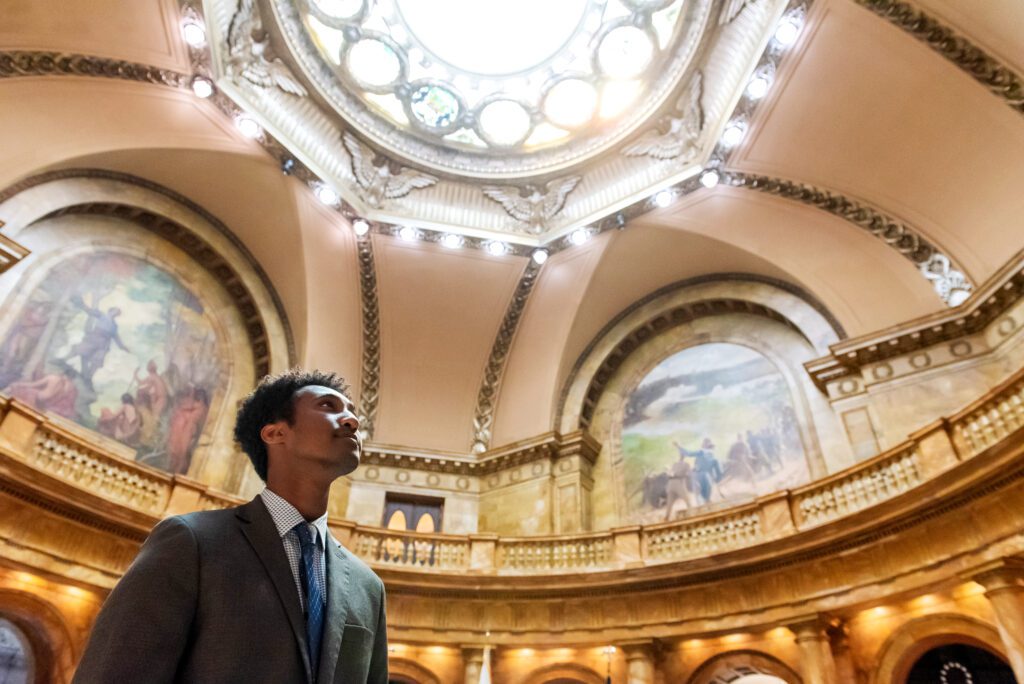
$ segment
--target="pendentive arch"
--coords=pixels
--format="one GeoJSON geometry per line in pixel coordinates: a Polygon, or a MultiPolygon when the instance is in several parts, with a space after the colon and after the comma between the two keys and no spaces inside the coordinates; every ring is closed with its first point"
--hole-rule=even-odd
{"type": "Polygon", "coordinates": [[[746,675],[761,674],[774,676],[790,684],[802,684],[803,680],[792,668],[776,657],[756,650],[739,650],[719,654],[706,661],[694,671],[686,684],[726,684],[746,675]]]}
{"type": "Polygon", "coordinates": [[[686,280],[664,287],[639,300],[612,319],[588,345],[577,360],[564,383],[554,419],[555,429],[564,434],[589,427],[594,411],[608,383],[628,356],[646,341],[671,329],[704,317],[730,313],[740,313],[758,316],[784,324],[802,336],[819,355],[828,355],[830,345],[846,337],[842,327],[823,305],[808,294],[791,285],[762,277],[742,274],[723,274],[686,280]]]}
{"type": "Polygon", "coordinates": [[[951,613],[940,613],[913,619],[904,624],[888,637],[879,650],[875,661],[878,666],[871,672],[870,684],[903,684],[916,661],[929,650],[940,646],[952,644],[965,644],[983,649],[1007,661],[1007,655],[997,630],[994,626],[973,617],[951,613]]]}

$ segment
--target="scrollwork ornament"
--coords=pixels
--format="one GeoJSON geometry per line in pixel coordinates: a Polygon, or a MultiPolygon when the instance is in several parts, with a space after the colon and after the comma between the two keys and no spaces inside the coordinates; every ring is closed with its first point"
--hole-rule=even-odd
{"type": "Polygon", "coordinates": [[[362,372],[359,401],[359,409],[360,433],[364,440],[372,437],[379,396],[380,374],[380,333],[378,296],[374,257],[371,236],[367,234],[358,239],[358,261],[359,265],[362,313],[362,327],[363,331],[362,372]]]}
{"type": "Polygon", "coordinates": [[[187,74],[139,63],[87,55],[40,51],[15,51],[0,51],[0,78],[55,75],[82,76],[118,79],[148,83],[177,88],[186,87],[191,79],[187,74]]]}
{"type": "Polygon", "coordinates": [[[929,15],[903,0],[855,0],[858,4],[920,40],[970,75],[1017,112],[1024,113],[1024,82],[1019,75],[962,36],[929,15]]]}
{"type": "Polygon", "coordinates": [[[487,450],[490,445],[495,403],[508,354],[521,317],[540,270],[540,266],[531,260],[522,275],[507,310],[492,348],[478,395],[473,425],[474,431],[473,453],[481,453],[487,450]]]}

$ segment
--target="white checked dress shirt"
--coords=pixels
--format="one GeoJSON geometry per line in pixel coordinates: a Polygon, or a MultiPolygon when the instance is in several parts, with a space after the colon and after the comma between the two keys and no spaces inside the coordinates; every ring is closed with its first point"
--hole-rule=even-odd
{"type": "Polygon", "coordinates": [[[325,552],[327,536],[327,513],[311,522],[307,522],[300,512],[290,503],[266,487],[260,495],[272,518],[282,540],[283,545],[297,589],[303,612],[306,611],[306,599],[300,575],[300,565],[302,557],[300,542],[293,528],[300,523],[308,525],[319,550],[319,560],[316,564],[314,578],[322,597],[327,595],[324,571],[325,567],[325,552]]]}

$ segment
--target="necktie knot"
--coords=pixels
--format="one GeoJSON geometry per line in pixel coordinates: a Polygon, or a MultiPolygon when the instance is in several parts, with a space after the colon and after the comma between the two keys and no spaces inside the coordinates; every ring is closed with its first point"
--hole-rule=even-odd
{"type": "Polygon", "coordinates": [[[301,549],[305,552],[307,548],[311,547],[315,548],[316,544],[314,541],[309,523],[304,522],[299,522],[293,529],[297,534],[300,544],[301,549]]]}

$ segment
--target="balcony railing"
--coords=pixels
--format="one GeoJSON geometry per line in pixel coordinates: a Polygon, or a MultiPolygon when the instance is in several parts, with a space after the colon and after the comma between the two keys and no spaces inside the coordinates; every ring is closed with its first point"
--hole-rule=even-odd
{"type": "MultiPolygon", "coordinates": [[[[699,517],[655,525],[626,527],[596,533],[519,538],[483,534],[467,536],[394,531],[333,520],[332,533],[352,551],[376,567],[428,573],[511,575],[576,573],[663,564],[739,550],[812,529],[897,499],[960,463],[1004,442],[1024,426],[1024,369],[957,414],[939,420],[887,452],[809,485],[763,498],[752,503],[699,517]]],[[[95,507],[97,497],[152,520],[185,511],[222,508],[238,504],[239,499],[219,493],[185,478],[171,476],[110,453],[17,401],[0,398],[0,470],[21,475],[22,484],[46,492],[64,486],[62,497],[76,499],[82,508],[95,507]]]]}

